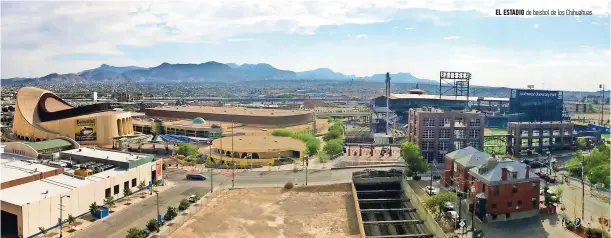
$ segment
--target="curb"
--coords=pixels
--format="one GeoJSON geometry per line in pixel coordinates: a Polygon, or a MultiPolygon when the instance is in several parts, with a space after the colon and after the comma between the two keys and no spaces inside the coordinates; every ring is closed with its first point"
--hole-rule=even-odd
{"type": "Polygon", "coordinates": [[[352,166],[338,167],[334,167],[329,170],[353,169],[364,168],[379,168],[396,167],[405,167],[405,165],[395,164],[397,165],[375,165],[357,166],[352,166]]]}

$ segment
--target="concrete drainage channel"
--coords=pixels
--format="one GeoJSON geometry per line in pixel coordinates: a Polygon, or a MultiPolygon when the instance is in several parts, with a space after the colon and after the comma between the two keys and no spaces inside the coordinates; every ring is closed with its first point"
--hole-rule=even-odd
{"type": "Polygon", "coordinates": [[[365,232],[360,237],[373,238],[395,238],[404,237],[425,238],[434,237],[434,235],[428,232],[422,221],[418,216],[415,209],[410,202],[409,199],[402,195],[401,184],[401,176],[400,172],[376,171],[369,171],[357,172],[353,174],[353,180],[356,196],[357,212],[360,212],[361,232],[365,232]]]}

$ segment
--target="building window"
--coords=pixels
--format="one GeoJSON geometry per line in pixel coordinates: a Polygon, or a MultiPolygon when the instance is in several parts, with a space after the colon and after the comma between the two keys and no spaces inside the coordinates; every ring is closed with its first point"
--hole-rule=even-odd
{"type": "Polygon", "coordinates": [[[470,138],[473,139],[479,139],[480,137],[480,131],[481,133],[480,129],[472,129],[474,130],[470,130],[469,135],[470,138]]]}
{"type": "Polygon", "coordinates": [[[447,118],[439,118],[438,120],[439,124],[437,124],[441,127],[450,127],[449,119],[447,118]]]}
{"type": "Polygon", "coordinates": [[[481,124],[481,119],[477,118],[476,119],[472,119],[470,122],[470,126],[473,127],[479,127],[481,124]]]}
{"type": "Polygon", "coordinates": [[[423,133],[423,138],[426,139],[433,139],[434,137],[434,131],[432,130],[424,130],[423,133]]]}
{"type": "Polygon", "coordinates": [[[463,141],[454,141],[454,150],[458,150],[464,148],[465,146],[465,142],[463,141]]]}
{"type": "Polygon", "coordinates": [[[537,199],[536,198],[532,198],[532,208],[537,208],[538,203],[537,205],[537,199]]]}
{"type": "Polygon", "coordinates": [[[514,184],[512,187],[512,192],[514,193],[518,193],[518,189],[517,185],[514,184]]]}
{"type": "Polygon", "coordinates": [[[495,186],[494,189],[494,193],[493,191],[494,196],[499,196],[500,195],[500,191],[499,186],[495,186]]]}
{"type": "Polygon", "coordinates": [[[422,149],[425,150],[434,150],[434,142],[422,142],[422,149]]]}
{"type": "Polygon", "coordinates": [[[449,142],[447,141],[440,141],[438,144],[438,150],[443,151],[448,151],[449,149],[449,142]]]}
{"type": "Polygon", "coordinates": [[[516,179],[517,177],[517,171],[513,171],[515,172],[512,172],[512,178],[516,179]]]}
{"type": "Polygon", "coordinates": [[[482,192],[485,193],[486,189],[486,185],[482,183],[482,192]]]}
{"type": "Polygon", "coordinates": [[[435,125],[435,118],[424,118],[423,121],[423,127],[434,127],[435,125]]]}
{"type": "Polygon", "coordinates": [[[462,129],[455,129],[454,132],[454,138],[457,139],[465,139],[465,131],[462,129]]]}
{"type": "Polygon", "coordinates": [[[432,163],[433,159],[433,154],[429,152],[425,153],[423,153],[423,159],[429,162],[430,163],[432,163]]]}
{"type": "Polygon", "coordinates": [[[536,183],[532,183],[532,189],[535,193],[537,190],[537,188],[536,183]]]}
{"type": "Polygon", "coordinates": [[[437,157],[437,158],[436,162],[438,163],[442,163],[444,162],[444,158],[445,154],[443,154],[439,153],[437,157]]]}
{"type": "Polygon", "coordinates": [[[522,200],[518,200],[517,203],[518,206],[522,206],[522,200]]]}
{"type": "Polygon", "coordinates": [[[130,189],[129,188],[129,181],[125,181],[124,184],[124,190],[130,189]]]}
{"type": "Polygon", "coordinates": [[[105,190],[105,197],[107,197],[111,196],[111,190],[112,189],[108,188],[106,189],[105,190]]]}
{"type": "Polygon", "coordinates": [[[131,187],[135,187],[137,183],[137,179],[135,178],[133,179],[132,179],[131,183],[131,187]]]}
{"type": "Polygon", "coordinates": [[[496,204],[491,204],[491,208],[496,208],[497,207],[496,204]]]}
{"type": "Polygon", "coordinates": [[[512,202],[510,201],[508,202],[507,203],[508,207],[512,207],[512,202]]]}
{"type": "Polygon", "coordinates": [[[462,127],[466,126],[464,124],[464,119],[460,118],[456,118],[455,121],[455,127],[462,127]]]}
{"type": "Polygon", "coordinates": [[[115,194],[115,195],[119,193],[120,188],[119,185],[115,185],[114,188],[113,194],[115,194]]]}
{"type": "Polygon", "coordinates": [[[439,138],[442,139],[449,139],[450,137],[450,130],[448,129],[443,129],[439,130],[439,138]]]}

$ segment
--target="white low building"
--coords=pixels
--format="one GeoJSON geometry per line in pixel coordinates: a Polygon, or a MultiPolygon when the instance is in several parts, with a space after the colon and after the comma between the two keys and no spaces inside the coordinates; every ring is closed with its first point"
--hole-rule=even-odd
{"type": "Polygon", "coordinates": [[[110,195],[117,199],[123,197],[123,191],[127,188],[135,192],[142,181],[148,186],[153,179],[162,179],[162,160],[155,160],[154,155],[137,154],[86,148],[81,148],[72,150],[60,152],[61,159],[69,159],[82,165],[92,161],[98,164],[113,165],[113,168],[95,173],[85,177],[73,175],[74,170],[66,168],[56,168],[45,165],[34,159],[14,154],[1,153],[2,175],[1,205],[2,211],[2,235],[30,237],[39,233],[39,226],[48,229],[57,227],[60,216],[60,196],[62,198],[63,209],[61,216],[64,221],[70,215],[77,217],[89,213],[89,207],[94,202],[98,205],[102,205],[105,198],[110,195]]]}

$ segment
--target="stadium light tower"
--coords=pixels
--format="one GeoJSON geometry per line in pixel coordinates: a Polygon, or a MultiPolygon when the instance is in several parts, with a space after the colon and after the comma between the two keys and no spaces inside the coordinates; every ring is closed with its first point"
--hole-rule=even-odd
{"type": "Polygon", "coordinates": [[[454,72],[440,71],[439,90],[439,98],[442,99],[442,95],[453,96],[457,99],[458,96],[466,96],[465,100],[466,104],[465,108],[468,108],[469,99],[469,88],[471,76],[471,72],[454,72]]]}
{"type": "Polygon", "coordinates": [[[531,90],[534,89],[534,85],[527,85],[527,88],[531,90]]]}

